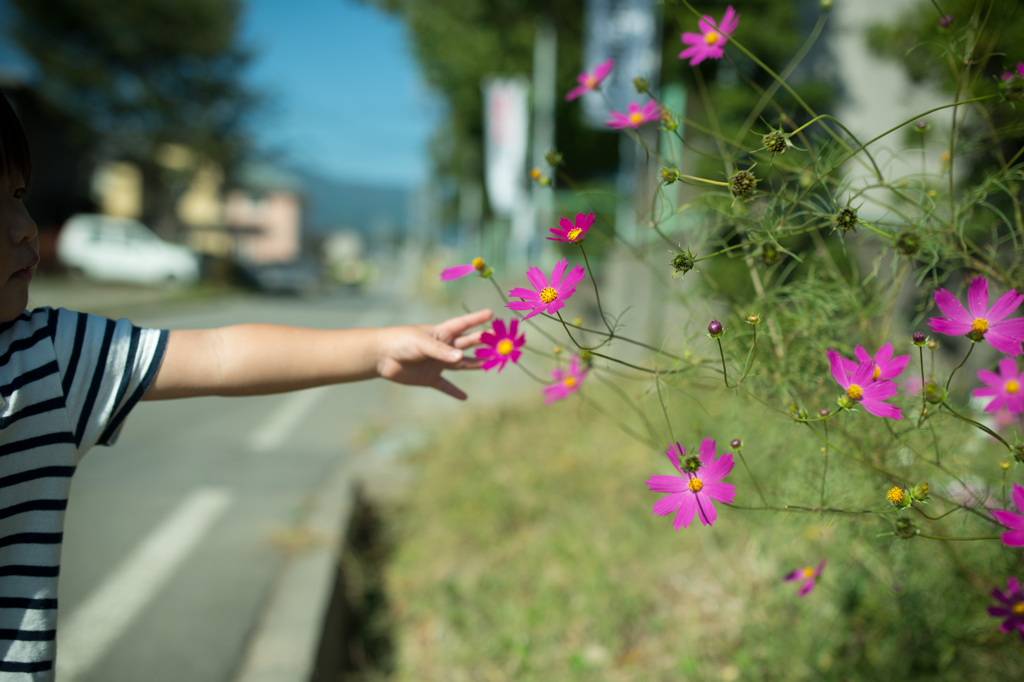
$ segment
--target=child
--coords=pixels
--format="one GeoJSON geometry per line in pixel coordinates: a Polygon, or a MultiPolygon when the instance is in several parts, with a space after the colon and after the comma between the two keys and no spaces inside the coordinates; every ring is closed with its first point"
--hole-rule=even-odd
{"type": "Polygon", "coordinates": [[[257,395],[380,377],[404,384],[433,387],[461,400],[467,396],[441,375],[443,369],[477,369],[482,361],[464,358],[463,351],[479,343],[480,332],[466,333],[491,318],[491,310],[478,311],[436,325],[326,331],[269,325],[240,325],[217,329],[172,331],[138,328],[126,320],[115,321],[83,313],[45,308],[26,310],[29,286],[39,261],[37,228],[23,205],[31,175],[30,153],[21,125],[7,100],[0,93],[0,680],[53,680],[56,637],[57,583],[64,516],[72,474],[82,456],[95,444],[112,445],[129,411],[139,401],[209,395],[257,395]]]}

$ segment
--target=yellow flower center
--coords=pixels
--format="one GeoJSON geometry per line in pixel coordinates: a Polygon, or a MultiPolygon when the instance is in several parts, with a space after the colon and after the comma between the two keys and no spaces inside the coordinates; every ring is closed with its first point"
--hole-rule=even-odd
{"type": "Polygon", "coordinates": [[[863,396],[863,391],[862,387],[856,384],[851,384],[846,391],[847,396],[852,400],[856,401],[860,400],[863,396]]]}
{"type": "Polygon", "coordinates": [[[639,112],[635,112],[629,115],[629,119],[632,125],[637,126],[643,123],[644,119],[643,114],[639,112]]]}
{"type": "Polygon", "coordinates": [[[564,385],[569,388],[575,387],[576,382],[575,377],[569,376],[564,379],[564,385]]]}
{"type": "Polygon", "coordinates": [[[805,567],[802,572],[803,578],[810,578],[814,576],[814,569],[811,567],[805,567]]]}
{"type": "Polygon", "coordinates": [[[1020,383],[1016,380],[1008,380],[1005,386],[1005,390],[1007,393],[1014,394],[1018,393],[1020,389],[1020,383]]]}
{"type": "Polygon", "coordinates": [[[714,31],[710,31],[705,34],[704,38],[707,45],[712,45],[716,44],[719,40],[721,35],[714,31]]]}
{"type": "Polygon", "coordinates": [[[597,79],[592,75],[588,74],[585,80],[584,84],[587,88],[592,89],[597,85],[597,79]]]}
{"type": "Polygon", "coordinates": [[[485,262],[481,257],[477,257],[473,259],[472,264],[475,269],[479,271],[483,270],[485,266],[485,262]]]}
{"type": "Polygon", "coordinates": [[[904,500],[904,494],[902,489],[898,487],[894,487],[889,490],[887,494],[887,498],[889,502],[895,505],[901,504],[904,500]]]}
{"type": "Polygon", "coordinates": [[[881,368],[877,365],[874,366],[874,371],[872,377],[873,380],[877,380],[879,377],[881,373],[881,368]]]}
{"type": "Polygon", "coordinates": [[[548,304],[554,301],[557,297],[557,291],[552,287],[548,286],[541,290],[539,296],[543,303],[548,304]]]}
{"type": "Polygon", "coordinates": [[[700,478],[695,477],[691,477],[688,483],[688,486],[691,491],[695,493],[700,492],[704,485],[700,478]]]}
{"type": "Polygon", "coordinates": [[[497,344],[496,349],[497,353],[504,356],[508,355],[514,350],[514,346],[512,341],[508,339],[503,339],[497,344]]]}
{"type": "Polygon", "coordinates": [[[1024,616],[1024,602],[1019,602],[1014,604],[1011,610],[1018,616],[1024,616]]]}
{"type": "Polygon", "coordinates": [[[988,323],[986,319],[982,318],[976,318],[972,323],[972,331],[978,333],[983,334],[987,331],[988,327],[988,323]]]}
{"type": "Polygon", "coordinates": [[[575,241],[582,231],[581,228],[575,227],[567,233],[567,239],[570,241],[575,241]]]}

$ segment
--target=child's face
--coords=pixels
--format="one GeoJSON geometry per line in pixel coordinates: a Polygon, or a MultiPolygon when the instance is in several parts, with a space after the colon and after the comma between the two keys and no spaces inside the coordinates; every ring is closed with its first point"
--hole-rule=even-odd
{"type": "Polygon", "coordinates": [[[23,179],[17,174],[0,174],[0,321],[8,321],[20,315],[27,305],[29,285],[39,261],[37,229],[23,202],[27,193],[23,179]]]}

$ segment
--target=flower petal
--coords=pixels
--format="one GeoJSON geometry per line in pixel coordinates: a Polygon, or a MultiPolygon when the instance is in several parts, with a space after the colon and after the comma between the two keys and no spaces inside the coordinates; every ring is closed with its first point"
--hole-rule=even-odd
{"type": "Polygon", "coordinates": [[[1003,320],[1016,310],[1024,299],[1024,295],[1016,291],[1011,289],[998,298],[989,311],[986,318],[990,324],[1003,320]]]}
{"type": "Polygon", "coordinates": [[[682,527],[688,527],[692,522],[697,510],[696,496],[687,490],[685,493],[680,493],[680,506],[673,522],[674,529],[678,530],[682,527]]]}
{"type": "Polygon", "coordinates": [[[968,313],[972,319],[983,318],[987,318],[988,314],[988,282],[986,278],[982,277],[978,277],[971,281],[968,291],[968,313]]]}
{"type": "Polygon", "coordinates": [[[974,319],[953,294],[944,289],[940,289],[935,292],[934,297],[934,301],[942,313],[951,320],[959,322],[967,322],[968,326],[974,319]]]}
{"type": "Polygon", "coordinates": [[[686,479],[682,477],[674,475],[652,475],[646,482],[649,490],[654,492],[677,493],[688,489],[686,479]]]}

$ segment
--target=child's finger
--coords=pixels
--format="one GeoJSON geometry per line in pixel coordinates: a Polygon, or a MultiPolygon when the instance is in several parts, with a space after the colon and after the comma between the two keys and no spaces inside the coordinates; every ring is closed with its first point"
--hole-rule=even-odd
{"type": "Polygon", "coordinates": [[[489,309],[484,309],[447,320],[436,326],[437,335],[442,337],[453,336],[458,336],[462,334],[473,327],[488,321],[493,317],[493,312],[489,309]]]}
{"type": "Polygon", "coordinates": [[[443,377],[439,377],[438,381],[435,383],[434,388],[459,400],[464,400],[467,398],[467,394],[443,377]]]}
{"type": "Polygon", "coordinates": [[[454,340],[453,345],[457,348],[462,349],[466,349],[480,344],[483,331],[479,331],[471,334],[460,336],[454,340]]]}

